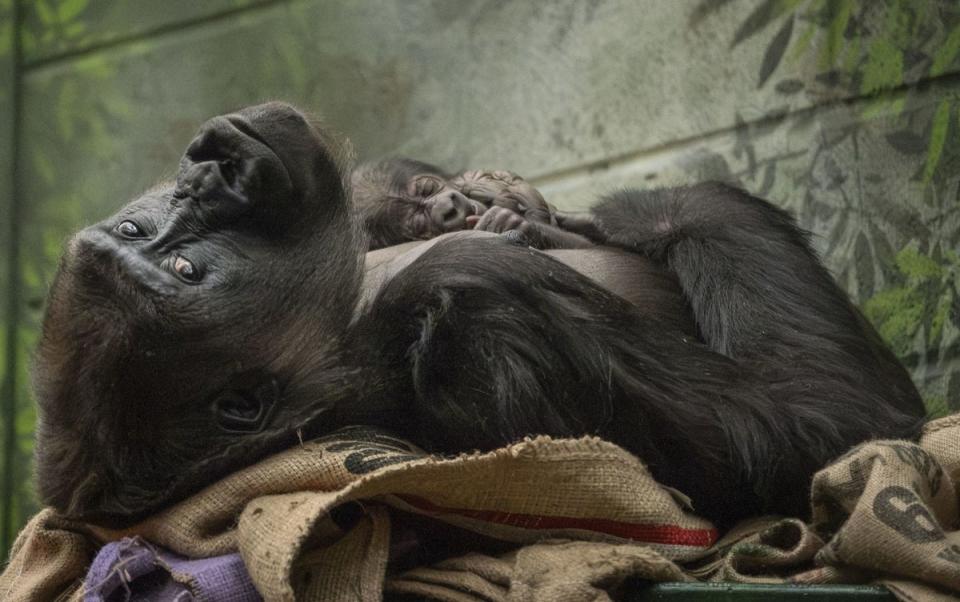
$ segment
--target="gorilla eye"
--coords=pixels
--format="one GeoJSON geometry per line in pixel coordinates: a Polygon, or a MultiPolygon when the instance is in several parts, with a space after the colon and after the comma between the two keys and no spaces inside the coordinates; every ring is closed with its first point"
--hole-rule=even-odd
{"type": "Polygon", "coordinates": [[[145,237],[144,231],[135,223],[126,219],[115,228],[122,236],[129,238],[141,238],[145,237]]]}
{"type": "Polygon", "coordinates": [[[175,259],[173,269],[183,279],[191,282],[195,282],[199,281],[201,276],[199,270],[188,260],[183,257],[179,256],[175,259]]]}

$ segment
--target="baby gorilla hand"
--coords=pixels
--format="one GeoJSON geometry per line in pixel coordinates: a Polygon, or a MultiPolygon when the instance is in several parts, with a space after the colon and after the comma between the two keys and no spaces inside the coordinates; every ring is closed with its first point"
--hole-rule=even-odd
{"type": "Polygon", "coordinates": [[[487,206],[491,206],[495,198],[499,195],[508,187],[514,183],[523,180],[512,172],[501,170],[490,171],[480,170],[467,170],[450,180],[451,184],[467,196],[482,203],[487,206]]]}
{"type": "Polygon", "coordinates": [[[451,179],[451,185],[469,198],[490,207],[498,207],[510,210],[523,216],[529,221],[553,225],[552,212],[539,191],[515,173],[503,170],[486,171],[480,170],[469,170],[451,179]]]}
{"type": "Polygon", "coordinates": [[[522,247],[526,247],[530,246],[530,242],[525,234],[517,230],[509,230],[500,235],[506,240],[512,244],[522,247]]]}
{"type": "Polygon", "coordinates": [[[530,223],[526,220],[524,216],[512,210],[503,207],[493,206],[486,210],[482,215],[467,221],[477,221],[473,227],[474,230],[484,231],[498,233],[502,233],[512,230],[517,230],[525,234],[530,227],[530,223]]]}
{"type": "Polygon", "coordinates": [[[503,234],[509,231],[514,231],[522,235],[530,246],[540,250],[586,248],[593,246],[592,242],[582,235],[564,231],[547,223],[536,222],[527,218],[530,214],[522,215],[505,207],[493,206],[480,216],[470,216],[466,218],[467,226],[479,231],[484,231],[503,234]]]}

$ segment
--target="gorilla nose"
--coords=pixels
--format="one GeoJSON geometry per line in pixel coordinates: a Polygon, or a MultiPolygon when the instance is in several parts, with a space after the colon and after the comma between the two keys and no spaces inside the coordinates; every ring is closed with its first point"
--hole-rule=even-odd
{"type": "Polygon", "coordinates": [[[435,197],[431,210],[431,217],[435,224],[441,227],[443,231],[447,232],[466,229],[466,217],[472,214],[472,208],[470,203],[464,195],[457,191],[451,190],[440,194],[435,197]]]}
{"type": "Polygon", "coordinates": [[[99,227],[89,227],[74,235],[68,243],[66,252],[64,256],[66,270],[79,269],[84,269],[94,273],[109,271],[115,264],[120,250],[120,245],[114,237],[104,232],[99,227]]]}

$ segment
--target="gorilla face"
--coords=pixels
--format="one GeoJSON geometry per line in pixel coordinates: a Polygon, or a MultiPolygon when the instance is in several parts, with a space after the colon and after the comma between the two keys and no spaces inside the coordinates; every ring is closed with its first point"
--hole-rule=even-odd
{"type": "MultiPolygon", "coordinates": [[[[178,182],[150,191],[106,220],[80,232],[69,242],[53,284],[34,371],[39,410],[37,471],[40,499],[68,515],[121,523],[146,513],[193,485],[197,475],[226,472],[295,430],[299,424],[325,409],[323,404],[285,404],[297,392],[289,383],[309,381],[318,366],[333,363],[360,285],[363,241],[351,213],[334,147],[303,115],[287,105],[271,103],[208,121],[183,156],[178,182]],[[327,311],[296,311],[312,305],[327,311]]],[[[324,370],[324,377],[332,382],[343,377],[337,370],[324,370]]],[[[313,382],[314,392],[323,391],[323,383],[313,382]]]]}

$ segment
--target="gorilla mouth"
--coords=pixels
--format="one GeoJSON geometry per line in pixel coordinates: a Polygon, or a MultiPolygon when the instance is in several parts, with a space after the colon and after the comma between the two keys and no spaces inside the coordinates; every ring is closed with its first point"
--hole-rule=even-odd
{"type": "Polygon", "coordinates": [[[176,195],[182,197],[190,196],[200,199],[219,197],[232,199],[240,206],[247,206],[258,187],[270,185],[262,180],[264,171],[272,170],[280,176],[280,181],[292,183],[289,166],[281,155],[253,125],[241,115],[228,115],[211,119],[187,150],[181,165],[181,173],[178,177],[176,195]]]}
{"type": "Polygon", "coordinates": [[[480,220],[480,217],[487,211],[487,207],[483,204],[477,201],[468,198],[469,204],[469,209],[472,213],[468,214],[465,218],[464,223],[464,230],[472,230],[480,220]]]}

